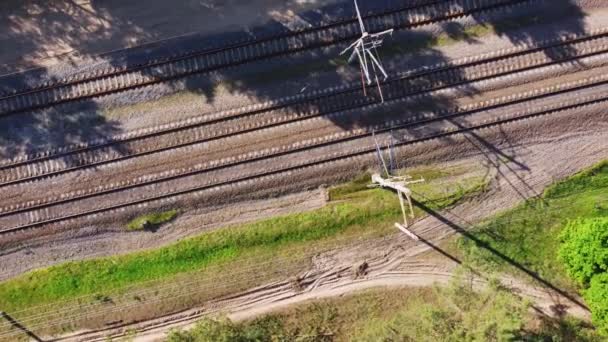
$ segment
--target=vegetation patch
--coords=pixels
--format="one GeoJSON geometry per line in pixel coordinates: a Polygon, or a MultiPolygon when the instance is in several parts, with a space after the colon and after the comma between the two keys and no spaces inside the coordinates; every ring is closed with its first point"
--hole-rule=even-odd
{"type": "Polygon", "coordinates": [[[309,302],[248,321],[236,323],[224,318],[202,320],[191,331],[173,331],[167,340],[171,342],[244,341],[447,341],[507,341],[511,340],[538,341],[600,341],[592,330],[579,321],[571,319],[556,320],[534,317],[528,309],[530,305],[494,282],[482,289],[473,289],[464,275],[460,275],[445,288],[378,288],[340,297],[309,302]]]}
{"type": "Polygon", "coordinates": [[[559,252],[559,257],[566,266],[569,275],[574,279],[584,288],[583,295],[592,312],[593,320],[596,326],[608,337],[608,217],[572,220],[565,228],[560,236],[562,243],[559,252]]]}
{"type": "Polygon", "coordinates": [[[474,239],[460,238],[457,243],[458,251],[462,253],[465,260],[475,266],[494,271],[512,271],[511,264],[506,258],[536,274],[541,278],[564,290],[575,292],[583,288],[582,293],[591,308],[595,323],[607,332],[608,324],[608,277],[606,273],[608,266],[608,209],[608,161],[605,161],[547,188],[540,198],[530,200],[485,222],[472,232],[474,239]],[[505,258],[493,254],[490,249],[496,250],[503,254],[505,258]]]}
{"type": "Polygon", "coordinates": [[[563,263],[558,257],[558,253],[561,241],[560,234],[569,221],[578,218],[593,218],[608,217],[608,212],[603,208],[608,207],[608,161],[604,161],[591,168],[547,188],[540,198],[529,200],[481,224],[470,233],[481,243],[463,237],[457,242],[458,250],[463,253],[466,260],[474,265],[492,270],[503,271],[511,270],[509,262],[489,251],[488,247],[498,251],[544,279],[563,289],[576,290],[577,286],[570,278],[563,263]]]}
{"type": "Polygon", "coordinates": [[[347,199],[348,195],[352,194],[369,189],[371,174],[367,173],[364,173],[351,181],[341,185],[333,187],[328,190],[330,201],[337,201],[343,199],[347,199]]]}
{"type": "MultiPolygon", "coordinates": [[[[123,289],[135,290],[138,284],[145,284],[149,281],[169,281],[176,277],[191,278],[191,272],[215,281],[224,275],[230,276],[230,285],[222,290],[235,291],[270,281],[275,277],[286,278],[289,262],[301,267],[307,267],[313,254],[367,238],[378,237],[395,232],[393,222],[401,217],[400,207],[396,195],[386,189],[366,189],[341,195],[340,201],[331,203],[323,208],[309,212],[278,217],[210,232],[158,249],[111,257],[67,263],[27,273],[11,280],[0,283],[0,306],[9,313],[44,304],[67,300],[86,295],[102,294],[110,296],[113,301],[118,300],[116,294],[123,289]],[[252,269],[252,262],[259,259],[267,261],[280,260],[276,266],[266,266],[253,277],[248,273],[239,271],[252,269]],[[239,272],[243,273],[242,283],[239,272]]],[[[421,200],[429,207],[438,208],[435,203],[444,203],[444,196],[452,197],[452,193],[438,190],[428,194],[421,190],[420,194],[426,196],[421,200]]],[[[470,184],[481,184],[487,180],[474,175],[470,184]]],[[[480,190],[478,186],[464,188],[463,195],[480,190]]],[[[201,292],[217,295],[213,286],[201,292]]]]}
{"type": "Polygon", "coordinates": [[[170,221],[174,219],[178,214],[178,210],[168,210],[170,211],[159,212],[142,215],[130,221],[127,225],[127,231],[136,231],[152,229],[162,224],[170,221]]]}

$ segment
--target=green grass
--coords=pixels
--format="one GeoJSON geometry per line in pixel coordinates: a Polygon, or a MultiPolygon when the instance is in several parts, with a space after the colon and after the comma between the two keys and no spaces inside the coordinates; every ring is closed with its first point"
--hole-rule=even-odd
{"type": "Polygon", "coordinates": [[[357,177],[353,180],[347,183],[337,186],[333,187],[328,190],[330,200],[335,201],[347,199],[349,195],[362,191],[369,189],[367,186],[371,184],[370,179],[371,176],[368,172],[357,177]]]}
{"type": "Polygon", "coordinates": [[[170,210],[168,211],[153,213],[142,215],[132,220],[127,224],[126,229],[129,231],[138,231],[146,229],[146,227],[157,226],[170,221],[174,219],[178,214],[178,210],[170,210]]]}
{"type": "MultiPolygon", "coordinates": [[[[210,232],[196,237],[183,240],[163,248],[125,255],[67,263],[31,272],[0,284],[0,307],[8,312],[52,302],[124,288],[154,279],[169,279],[188,272],[197,272],[213,266],[225,265],[257,256],[268,257],[299,258],[297,250],[314,251],[316,247],[336,241],[345,242],[356,240],[363,236],[382,235],[395,232],[391,224],[400,218],[400,210],[396,196],[390,191],[378,189],[361,190],[342,195],[340,201],[314,211],[273,218],[253,223],[240,225],[210,232]]],[[[437,207],[436,203],[445,203],[445,196],[453,198],[454,194],[442,190],[427,194],[422,201],[431,207],[437,207]]],[[[459,192],[460,197],[480,190],[477,185],[459,192]]],[[[484,182],[477,176],[472,176],[472,185],[484,182]]],[[[360,185],[364,183],[362,178],[354,182],[360,185]]]]}
{"type": "MultiPolygon", "coordinates": [[[[575,290],[576,286],[567,275],[564,266],[558,258],[558,252],[560,244],[559,234],[569,221],[580,218],[608,217],[608,160],[547,188],[540,199],[533,199],[482,223],[471,233],[478,239],[504,254],[558,287],[575,290]]],[[[467,238],[461,237],[458,242],[458,249],[468,262],[481,267],[498,271],[506,271],[511,270],[508,263],[467,238]]]]}

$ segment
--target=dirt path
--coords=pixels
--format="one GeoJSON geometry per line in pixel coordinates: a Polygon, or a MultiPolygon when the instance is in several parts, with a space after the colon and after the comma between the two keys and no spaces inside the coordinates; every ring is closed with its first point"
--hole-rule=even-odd
{"type": "MultiPolygon", "coordinates": [[[[206,309],[181,313],[172,317],[165,317],[164,321],[180,320],[179,322],[165,325],[159,328],[150,327],[136,337],[133,341],[149,342],[162,340],[170,329],[191,329],[200,317],[218,312],[218,307],[223,307],[222,312],[229,312],[228,317],[236,321],[248,319],[306,301],[334,297],[375,287],[400,287],[405,286],[420,287],[431,286],[435,284],[446,285],[452,278],[456,263],[446,260],[437,264],[430,263],[423,260],[410,262],[408,271],[394,270],[395,262],[403,257],[399,253],[368,261],[367,275],[353,279],[353,268],[348,266],[338,266],[329,271],[310,274],[301,280],[304,288],[295,290],[290,282],[275,283],[249,291],[246,295],[222,302],[218,302],[206,309]]],[[[505,276],[499,278],[502,284],[521,297],[532,302],[534,309],[550,316],[565,307],[571,315],[584,319],[589,319],[589,312],[575,303],[554,294],[544,288],[533,286],[519,279],[505,276]]],[[[465,279],[475,288],[482,289],[489,281],[481,275],[465,279]]]]}

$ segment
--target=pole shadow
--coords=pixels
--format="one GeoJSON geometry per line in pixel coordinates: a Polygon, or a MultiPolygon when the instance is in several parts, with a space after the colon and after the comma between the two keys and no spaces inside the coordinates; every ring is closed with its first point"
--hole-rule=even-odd
{"type": "Polygon", "coordinates": [[[464,228],[458,224],[452,221],[440,213],[427,206],[423,203],[412,198],[413,203],[424,212],[438,220],[459,234],[475,243],[479,247],[487,250],[517,269],[523,272],[544,286],[552,290],[561,296],[567,299],[586,311],[590,311],[586,305],[570,294],[554,285],[550,282],[542,278],[535,272],[527,268],[523,265],[470,233],[464,228]]]}
{"type": "Polygon", "coordinates": [[[6,319],[12,326],[20,330],[28,336],[31,340],[39,342],[44,342],[44,341],[30,330],[28,329],[7,313],[2,311],[0,311],[0,317],[2,317],[6,319]]]}

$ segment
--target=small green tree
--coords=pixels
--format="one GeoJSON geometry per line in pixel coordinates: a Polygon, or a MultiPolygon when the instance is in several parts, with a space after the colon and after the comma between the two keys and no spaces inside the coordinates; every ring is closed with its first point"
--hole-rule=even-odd
{"type": "Polygon", "coordinates": [[[608,336],[608,273],[602,273],[592,277],[589,288],[584,291],[584,297],[590,307],[592,315],[592,320],[600,332],[604,335],[608,336]]]}
{"type": "Polygon", "coordinates": [[[569,223],[561,234],[562,243],[559,253],[560,258],[565,264],[569,274],[587,289],[583,291],[583,296],[591,310],[593,322],[601,333],[608,335],[608,217],[591,219],[581,219],[569,223]]]}
{"type": "Polygon", "coordinates": [[[562,242],[559,253],[559,256],[566,266],[569,274],[582,285],[588,285],[594,275],[606,272],[608,271],[608,218],[598,218],[594,219],[581,219],[569,222],[561,233],[560,238],[562,242]]]}
{"type": "Polygon", "coordinates": [[[169,334],[167,341],[170,342],[229,342],[242,340],[238,328],[230,320],[226,319],[217,320],[206,318],[198,322],[194,328],[190,331],[174,331],[169,334]]]}

